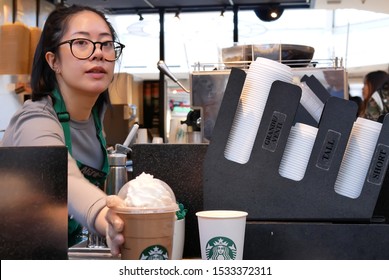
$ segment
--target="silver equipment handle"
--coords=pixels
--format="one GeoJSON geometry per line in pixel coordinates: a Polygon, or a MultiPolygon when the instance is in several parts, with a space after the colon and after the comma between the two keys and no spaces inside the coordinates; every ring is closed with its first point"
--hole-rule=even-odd
{"type": "Polygon", "coordinates": [[[160,60],[157,64],[158,69],[164,74],[166,75],[178,85],[186,92],[189,93],[191,92],[183,86],[173,74],[169,69],[166,64],[163,60],[160,60]]]}

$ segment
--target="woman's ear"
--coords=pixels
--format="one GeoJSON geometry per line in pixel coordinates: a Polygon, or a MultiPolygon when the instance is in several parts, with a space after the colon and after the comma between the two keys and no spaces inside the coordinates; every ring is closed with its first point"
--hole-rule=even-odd
{"type": "Polygon", "coordinates": [[[52,69],[54,72],[59,73],[59,66],[58,68],[56,57],[54,53],[49,51],[50,52],[46,52],[45,57],[46,60],[48,64],[52,69]]]}

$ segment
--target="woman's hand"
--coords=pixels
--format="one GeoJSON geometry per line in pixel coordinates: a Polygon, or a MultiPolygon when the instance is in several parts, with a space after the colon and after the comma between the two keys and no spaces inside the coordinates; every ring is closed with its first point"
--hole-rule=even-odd
{"type": "MultiPolygon", "coordinates": [[[[108,223],[108,226],[106,230],[106,237],[107,243],[110,248],[112,256],[118,256],[120,252],[120,247],[124,242],[124,237],[122,233],[124,227],[124,223],[122,219],[112,209],[108,209],[105,218],[108,223]]],[[[112,195],[107,197],[106,203],[108,208],[111,208],[117,206],[123,206],[123,200],[116,195],[112,195]]]]}

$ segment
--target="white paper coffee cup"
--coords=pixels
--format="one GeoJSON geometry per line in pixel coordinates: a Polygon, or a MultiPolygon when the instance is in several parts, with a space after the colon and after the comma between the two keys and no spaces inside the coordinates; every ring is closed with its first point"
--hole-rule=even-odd
{"type": "Polygon", "coordinates": [[[201,253],[202,260],[242,260],[243,254],[245,232],[247,212],[230,210],[212,210],[208,211],[203,211],[197,212],[200,239],[201,253]]]}

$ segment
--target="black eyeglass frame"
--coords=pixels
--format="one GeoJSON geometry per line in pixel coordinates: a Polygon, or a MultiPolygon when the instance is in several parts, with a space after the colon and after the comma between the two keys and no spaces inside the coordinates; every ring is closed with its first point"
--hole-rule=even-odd
{"type": "Polygon", "coordinates": [[[119,42],[112,40],[105,41],[101,42],[99,41],[95,41],[95,42],[89,39],[85,38],[76,38],[68,40],[59,43],[56,47],[57,48],[62,45],[67,44],[71,45],[70,46],[70,50],[73,56],[78,59],[81,60],[85,60],[90,58],[94,53],[96,49],[96,44],[100,44],[100,49],[102,52],[103,44],[110,43],[117,44],[118,46],[117,48],[115,45],[114,49],[115,53],[115,59],[113,60],[108,59],[104,58],[105,60],[109,62],[113,62],[117,60],[120,56],[122,53],[123,49],[125,45],[119,42]],[[84,40],[92,43],[93,45],[93,49],[91,53],[88,57],[82,58],[76,56],[73,52],[73,42],[78,40],[84,40]],[[117,51],[118,47],[120,48],[120,51],[118,55],[116,55],[117,54],[116,49],[117,51]]]}

